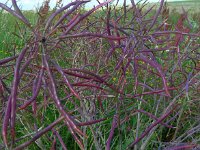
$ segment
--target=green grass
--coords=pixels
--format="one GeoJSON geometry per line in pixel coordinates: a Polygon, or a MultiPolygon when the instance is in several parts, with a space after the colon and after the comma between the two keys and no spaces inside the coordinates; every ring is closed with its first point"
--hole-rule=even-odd
{"type": "MultiPolygon", "coordinates": [[[[0,59],[5,58],[19,52],[28,38],[29,38],[29,32],[23,25],[10,15],[6,13],[1,12],[0,17],[0,59]]],[[[26,112],[22,112],[20,117],[24,122],[25,126],[29,126],[34,122],[40,127],[45,127],[55,120],[59,115],[58,111],[56,109],[54,105],[49,105],[46,110],[43,109],[39,110],[43,113],[37,115],[43,114],[45,116],[40,116],[42,120],[34,120],[30,113],[26,112]]],[[[137,117],[133,115],[132,119],[119,129],[116,130],[115,137],[113,141],[112,149],[121,149],[123,150],[136,138],[132,135],[126,135],[127,127],[128,126],[136,127],[137,123],[137,117]],[[122,142],[122,148],[120,145],[122,142]]],[[[181,97],[180,102],[182,105],[182,114],[179,121],[174,120],[173,124],[182,128],[177,134],[178,137],[185,132],[191,125],[195,120],[188,121],[186,118],[182,117],[186,113],[190,112],[191,107],[187,104],[189,100],[185,97],[181,97]],[[183,126],[183,121],[184,123],[185,126],[183,126]]],[[[160,138],[165,142],[169,142],[173,138],[169,136],[176,131],[173,129],[167,129],[163,127],[159,127],[157,131],[152,134],[151,140],[155,142],[155,143],[148,143],[147,150],[150,150],[162,144],[157,142],[156,144],[156,140],[160,138]]],[[[79,149],[77,145],[68,131],[67,127],[60,124],[58,127],[61,127],[60,134],[65,142],[68,148],[71,149],[77,150],[79,149]]],[[[104,122],[100,127],[99,125],[99,130],[102,130],[104,134],[101,138],[103,142],[100,144],[105,144],[107,138],[109,134],[109,130],[111,127],[112,119],[110,118],[104,122]]],[[[155,107],[155,103],[158,102],[153,100],[158,98],[154,95],[150,96],[143,96],[143,99],[149,102],[147,106],[140,106],[144,109],[154,113],[155,107]]],[[[131,110],[137,109],[141,103],[135,103],[129,107],[131,108],[123,111],[123,105],[116,111],[122,111],[118,113],[120,113],[122,118],[128,113],[133,113],[131,110]]],[[[141,115],[141,124],[144,126],[140,126],[139,131],[140,135],[144,129],[153,121],[145,115],[141,115]]],[[[53,134],[49,133],[47,135],[42,137],[41,142],[46,149],[50,149],[51,146],[48,141],[48,138],[53,138],[53,134]]],[[[33,130],[32,128],[26,128],[29,130],[25,132],[23,124],[17,126],[18,132],[17,136],[20,137],[25,135],[33,130]]],[[[156,79],[156,76],[151,75],[153,76],[145,81],[150,85],[157,82],[157,86],[162,86],[161,81],[156,79]]],[[[70,54],[72,55],[71,51],[63,53],[63,51],[61,50],[56,53],[53,53],[55,58],[58,56],[65,58],[66,57],[71,57],[70,54]]],[[[37,17],[35,13],[31,12],[25,12],[25,14],[30,20],[35,25],[37,17]]],[[[178,13],[169,16],[170,23],[175,24],[180,14],[178,13]]],[[[87,131],[88,139],[88,150],[91,145],[93,138],[92,132],[89,130],[87,131]]],[[[106,110],[107,114],[99,113],[99,118],[106,116],[112,116],[115,112],[112,110],[106,110]]],[[[57,61],[63,66],[70,66],[70,62],[62,62],[62,59],[57,61]]],[[[36,144],[32,144],[28,149],[33,150],[40,149],[36,144]]],[[[64,102],[63,104],[71,111],[75,108],[64,102]]],[[[166,106],[165,99],[161,99],[160,105],[164,108],[166,106]]],[[[125,92],[130,93],[134,86],[130,85],[125,92]]],[[[173,83],[175,84],[180,84],[178,78],[181,76],[179,75],[173,77],[178,79],[173,83]]],[[[74,47],[82,48],[84,45],[84,43],[79,43],[74,47]]],[[[118,82],[117,74],[113,73],[116,78],[109,82],[118,82]]],[[[184,62],[183,67],[189,65],[193,65],[192,62],[184,62]]],[[[119,101],[118,97],[109,99],[106,101],[119,101]]],[[[114,59],[108,64],[113,67],[116,63],[114,59]]],[[[143,78],[145,72],[139,72],[139,77],[143,78]]],[[[127,104],[134,100],[126,100],[123,101],[127,104]]],[[[105,101],[104,106],[113,104],[105,101]]],[[[66,95],[63,93],[58,93],[63,97],[66,95]]],[[[158,110],[158,114],[162,112],[162,110],[158,110]]],[[[193,21],[199,23],[198,20],[191,20],[193,21]]],[[[192,92],[188,95],[192,97],[192,92]]],[[[137,131],[133,130],[131,131],[134,133],[137,131]]],[[[93,144],[92,148],[93,150],[95,146],[93,144]]],[[[138,90],[142,92],[142,88],[138,90]]],[[[23,140],[18,143],[24,142],[23,140]]],[[[192,70],[188,70],[189,73],[192,70]]],[[[41,102],[43,101],[41,96],[41,102]]],[[[197,30],[195,27],[194,31],[197,30]]],[[[167,56],[167,54],[162,54],[167,56]]],[[[171,3],[168,5],[172,5],[171,3]]],[[[199,137],[198,135],[195,137],[199,137]]],[[[2,143],[1,139],[0,143],[2,143]]],[[[104,70],[101,71],[104,72],[104,70]]],[[[90,95],[90,93],[87,94],[90,95]]]]}
{"type": "MultiPolygon", "coordinates": [[[[26,28],[21,22],[16,19],[11,15],[10,14],[3,11],[0,11],[0,59],[10,56],[14,55],[14,53],[15,53],[21,49],[28,38],[29,34],[27,29],[26,28]]],[[[31,11],[27,11],[23,13],[29,20],[32,24],[35,24],[37,19],[37,14],[31,11]]]]}

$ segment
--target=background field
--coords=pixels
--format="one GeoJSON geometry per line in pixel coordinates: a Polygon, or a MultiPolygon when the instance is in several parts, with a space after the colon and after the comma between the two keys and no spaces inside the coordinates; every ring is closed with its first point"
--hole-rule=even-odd
{"type": "MultiPolygon", "coordinates": [[[[154,28],[148,32],[144,29],[146,21],[153,18],[158,8],[158,4],[147,16],[141,24],[131,17],[136,14],[134,10],[130,11],[120,19],[120,15],[124,13],[124,8],[111,9],[110,16],[111,34],[118,36],[119,32],[121,37],[128,35],[121,33],[119,27],[128,33],[129,40],[114,40],[105,38],[93,37],[69,38],[62,40],[61,44],[56,47],[54,45],[58,35],[63,32],[62,28],[48,39],[49,56],[53,61],[49,63],[51,68],[56,61],[68,74],[69,80],[72,84],[74,89],[77,90],[81,97],[81,102],[77,97],[70,93],[71,89],[64,85],[61,74],[52,70],[53,77],[55,81],[61,103],[75,121],[76,124],[101,119],[106,119],[95,123],[97,124],[80,127],[88,137],[81,137],[85,149],[105,149],[107,143],[109,138],[111,139],[110,149],[117,150],[119,149],[124,150],[136,139],[150,128],[152,124],[160,119],[166,112],[167,108],[173,108],[167,120],[160,125],[157,125],[142,138],[142,140],[135,145],[134,150],[158,150],[156,149],[166,150],[174,146],[177,150],[183,148],[196,149],[200,148],[200,99],[200,76],[199,72],[200,68],[200,41],[199,37],[193,36],[185,36],[181,38],[179,34],[171,35],[164,37],[154,36],[155,30],[159,29],[164,32],[166,31],[188,32],[192,34],[199,35],[200,27],[200,1],[186,2],[169,2],[164,8],[170,12],[160,14],[154,28]],[[139,57],[141,52],[147,55],[149,62],[137,60],[137,69],[135,74],[134,66],[136,62],[131,62],[129,67],[128,59],[121,47],[126,46],[131,49],[134,44],[132,39],[131,32],[135,34],[140,42],[136,48],[134,55],[139,57]],[[163,79],[158,70],[159,66],[166,77],[167,85],[171,88],[169,92],[171,97],[167,96],[163,87],[163,79]],[[108,60],[106,61],[113,45],[117,46],[108,60]],[[183,12],[182,5],[187,13],[188,17],[181,19],[183,12]],[[176,48],[172,45],[178,38],[178,45],[180,49],[176,48]],[[122,66],[117,66],[121,59],[124,58],[122,66]],[[119,68],[127,65],[127,70],[124,71],[119,68]],[[148,34],[153,38],[148,40],[145,39],[148,34]],[[117,93],[120,88],[125,94],[117,93]],[[164,26],[160,27],[167,16],[164,26]],[[173,46],[166,50],[165,48],[171,45],[173,46]],[[145,34],[141,36],[139,30],[145,34]],[[156,45],[154,40],[160,41],[156,45]],[[72,76],[73,73],[78,76],[72,76]],[[174,101],[174,105],[170,104],[174,101]]],[[[48,82],[42,86],[35,103],[38,109],[34,110],[33,104],[22,110],[17,110],[16,133],[16,139],[15,144],[11,144],[12,135],[8,134],[9,146],[13,148],[18,146],[31,139],[36,134],[60,117],[60,112],[55,105],[50,93],[44,90],[51,83],[47,72],[46,71],[44,77],[48,82]]],[[[0,11],[0,60],[20,53],[26,43],[30,43],[35,40],[32,31],[14,17],[7,13],[0,11]]],[[[31,150],[44,149],[63,149],[62,140],[69,150],[79,150],[80,146],[69,131],[65,123],[59,123],[56,127],[51,130],[32,143],[27,149],[31,150]]],[[[36,75],[43,66],[41,64],[42,51],[39,51],[37,57],[32,60],[31,66],[26,69],[18,88],[20,89],[17,107],[21,106],[28,99],[32,96],[32,88],[37,77],[36,75]],[[26,89],[28,84],[31,88],[26,89]],[[33,73],[36,77],[31,77],[33,73]]],[[[75,27],[69,34],[71,35],[85,31],[95,33],[103,33],[108,30],[107,16],[108,10],[99,9],[90,16],[75,27]]],[[[8,91],[12,89],[14,74],[14,66],[16,62],[12,61],[7,65],[0,66],[0,81],[4,81],[8,88],[8,91]]],[[[44,28],[39,22],[44,20],[41,15],[33,11],[23,11],[24,15],[28,18],[32,25],[42,32],[44,28]]],[[[4,97],[8,97],[9,92],[3,93],[0,87],[0,111],[0,125],[1,131],[8,99],[4,100],[4,97]]],[[[2,135],[0,135],[0,149],[6,149],[4,144],[2,135]]],[[[141,12],[143,13],[154,4],[148,4],[141,12]]],[[[44,44],[46,39],[39,39],[39,44],[44,44]]],[[[71,14],[68,19],[74,19],[75,14],[71,14]]],[[[83,13],[87,11],[81,8],[78,12],[83,13]]],[[[22,64],[29,59],[29,55],[27,55],[22,64]]],[[[46,15],[48,16],[52,10],[49,10],[46,15]]],[[[138,5],[138,10],[142,7],[142,5],[138,5]]],[[[56,17],[54,24],[58,19],[56,17]]]]}

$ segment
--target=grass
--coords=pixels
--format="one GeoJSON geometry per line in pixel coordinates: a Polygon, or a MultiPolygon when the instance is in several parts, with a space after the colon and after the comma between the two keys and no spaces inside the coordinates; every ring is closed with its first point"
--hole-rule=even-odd
{"type": "MultiPolygon", "coordinates": [[[[23,47],[24,44],[28,38],[28,34],[26,27],[20,22],[11,15],[2,11],[0,13],[0,26],[1,24],[0,31],[0,47],[1,45],[0,54],[1,54],[0,57],[1,59],[6,57],[14,55],[15,51],[15,49],[19,49],[23,47]]],[[[28,11],[24,13],[27,18],[30,18],[30,22],[34,24],[36,23],[36,15],[34,12],[28,11]]]]}
{"type": "MultiPolygon", "coordinates": [[[[63,106],[79,118],[84,122],[90,119],[79,116],[78,112],[74,112],[76,104],[86,108],[84,114],[94,115],[91,108],[95,105],[97,107],[96,114],[96,119],[101,118],[108,118],[102,123],[81,128],[87,133],[88,138],[84,140],[84,145],[89,149],[96,149],[98,142],[104,146],[111,130],[114,114],[119,114],[120,122],[115,131],[111,145],[111,149],[120,149],[124,150],[137,136],[143,133],[154,120],[144,113],[136,113],[136,110],[141,109],[151,113],[159,117],[171,101],[177,100],[180,107],[180,111],[176,111],[171,114],[169,118],[171,120],[170,125],[177,127],[171,129],[161,126],[156,126],[141,143],[137,145],[138,150],[143,148],[149,150],[156,148],[162,148],[173,145],[173,143],[194,143],[199,145],[199,127],[196,132],[184,140],[184,136],[191,133],[190,129],[198,127],[199,119],[199,112],[198,87],[191,85],[188,91],[176,90],[171,92],[171,97],[166,97],[161,94],[142,95],[137,98],[125,98],[119,94],[111,91],[109,97],[105,98],[100,97],[100,101],[96,101],[97,97],[91,98],[95,91],[86,90],[83,94],[84,99],[82,103],[78,101],[74,96],[73,98],[75,105],[70,103],[70,99],[61,101],[63,106]],[[100,109],[101,103],[105,110],[100,109]],[[147,102],[143,104],[140,100],[147,102]]],[[[150,86],[145,88],[142,85],[135,90],[134,88],[136,80],[131,73],[131,69],[126,71],[127,80],[123,83],[120,79],[121,72],[116,72],[114,68],[123,52],[118,48],[107,65],[105,65],[106,52],[108,51],[109,43],[105,40],[100,39],[94,41],[82,38],[78,43],[70,39],[62,45],[66,50],[60,49],[52,50],[50,54],[62,67],[69,68],[73,68],[85,67],[94,72],[97,70],[98,75],[106,75],[107,71],[111,77],[108,83],[114,83],[119,89],[123,84],[125,93],[136,94],[147,92],[152,88],[159,89],[162,87],[162,80],[155,74],[156,69],[146,64],[142,61],[138,61],[139,66],[144,69],[139,70],[137,78],[140,82],[150,86]],[[95,66],[85,66],[88,64],[94,64],[99,61],[100,71],[95,66]],[[145,75],[147,70],[151,71],[150,76],[145,75]],[[88,46],[93,50],[88,52],[88,46]]],[[[17,138],[30,134],[39,129],[47,126],[59,117],[59,113],[50,97],[47,97],[48,107],[44,107],[44,93],[41,92],[37,98],[37,117],[34,117],[31,106],[17,114],[18,121],[17,123],[17,138]]],[[[0,59],[12,56],[16,53],[18,54],[24,45],[30,37],[29,30],[9,14],[1,12],[0,17],[0,59]]],[[[154,54],[160,64],[166,67],[166,73],[171,87],[180,85],[185,80],[187,80],[187,75],[193,71],[191,68],[198,62],[190,60],[179,63],[179,57],[184,57],[186,54],[193,58],[196,57],[190,51],[193,45],[189,43],[185,49],[181,49],[180,55],[175,55],[172,60],[167,51],[154,54]],[[174,66],[185,71],[183,74],[178,70],[174,71],[174,66]]],[[[66,145],[68,149],[80,149],[65,125],[60,123],[56,128],[66,145]]],[[[49,132],[27,148],[31,150],[42,149],[50,149],[52,146],[52,142],[55,137],[52,132],[49,132]]],[[[179,13],[175,12],[169,16],[169,23],[175,25],[180,17],[179,13]]],[[[32,24],[36,24],[37,17],[35,13],[25,11],[25,15],[31,20],[32,24]]],[[[189,17],[193,22],[199,25],[198,13],[189,13],[189,17]]],[[[58,94],[62,100],[66,95],[63,89],[70,90],[61,84],[60,85],[58,94]]],[[[94,20],[99,16],[105,17],[100,13],[106,13],[100,11],[89,19],[94,20]]],[[[18,145],[28,140],[31,137],[27,137],[18,142],[18,145]]],[[[193,80],[199,80],[199,73],[193,73],[198,76],[192,76],[193,80]]],[[[10,71],[0,68],[0,73],[3,74],[10,71]]],[[[199,31],[199,26],[195,26],[191,32],[199,31]]],[[[22,97],[29,97],[31,93],[22,93],[22,97]]],[[[105,25],[101,21],[95,24],[99,27],[105,25]]],[[[56,139],[58,149],[62,149],[58,139],[56,139]]],[[[10,85],[12,80],[12,74],[7,78],[10,85]]],[[[21,87],[24,81],[30,80],[23,77],[21,87]]],[[[53,76],[60,77],[56,72],[53,76]]],[[[97,30],[91,27],[90,31],[97,30]]],[[[108,90],[105,85],[101,87],[108,90]]],[[[3,143],[1,135],[0,144],[3,143]]],[[[35,61],[36,65],[40,60],[35,61]]],[[[103,93],[97,93],[98,96],[103,93]]],[[[124,64],[128,63],[125,60],[124,64]]],[[[184,47],[182,44],[180,48],[184,47]]]]}

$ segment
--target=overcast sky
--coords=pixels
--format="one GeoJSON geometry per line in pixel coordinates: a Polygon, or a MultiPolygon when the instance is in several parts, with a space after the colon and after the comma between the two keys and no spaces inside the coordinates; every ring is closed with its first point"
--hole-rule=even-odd
{"type": "MultiPolygon", "coordinates": [[[[37,8],[42,4],[43,0],[17,0],[18,4],[20,7],[21,8],[24,10],[29,10],[37,8]]],[[[92,7],[97,4],[97,1],[95,0],[91,0],[91,2],[88,2],[87,7],[92,7]]],[[[55,4],[57,0],[51,0],[51,4],[50,2],[51,7],[55,6],[55,4]]],[[[9,4],[11,0],[0,0],[1,3],[7,3],[5,2],[9,1],[9,4]]],[[[63,0],[63,3],[66,4],[70,2],[72,0],[63,0]]],[[[149,0],[149,2],[157,2],[160,0],[149,0]]],[[[124,0],[120,0],[118,1],[122,4],[124,0]]],[[[179,1],[177,0],[167,0],[168,2],[171,1],[179,1]]],[[[126,1],[130,3],[130,0],[128,0],[126,1]]],[[[139,1],[140,0],[135,0],[135,2],[139,1]]],[[[103,1],[105,0],[101,0],[99,1],[103,1]]]]}

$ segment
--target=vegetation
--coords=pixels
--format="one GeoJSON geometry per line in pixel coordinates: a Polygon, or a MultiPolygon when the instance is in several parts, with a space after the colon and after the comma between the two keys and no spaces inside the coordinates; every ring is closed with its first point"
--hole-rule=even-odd
{"type": "Polygon", "coordinates": [[[0,2],[1,11],[0,16],[0,97],[0,125],[1,129],[0,144],[0,149],[13,149],[18,150],[27,148],[31,150],[44,149],[92,149],[96,150],[107,149],[127,149],[144,150],[161,149],[165,150],[200,149],[200,105],[199,101],[200,85],[200,38],[199,26],[200,20],[197,12],[188,14],[183,8],[181,15],[174,10],[171,16],[167,3],[163,0],[155,6],[146,8],[146,3],[136,3],[132,1],[131,7],[126,7],[126,0],[124,0],[124,6],[120,7],[110,5],[111,0],[102,3],[90,10],[85,10],[83,6],[89,0],[80,0],[63,5],[61,0],[56,5],[53,10],[49,10],[49,0],[45,1],[37,13],[27,11],[23,12],[19,9],[16,1],[12,0],[13,9],[0,2]]]}

